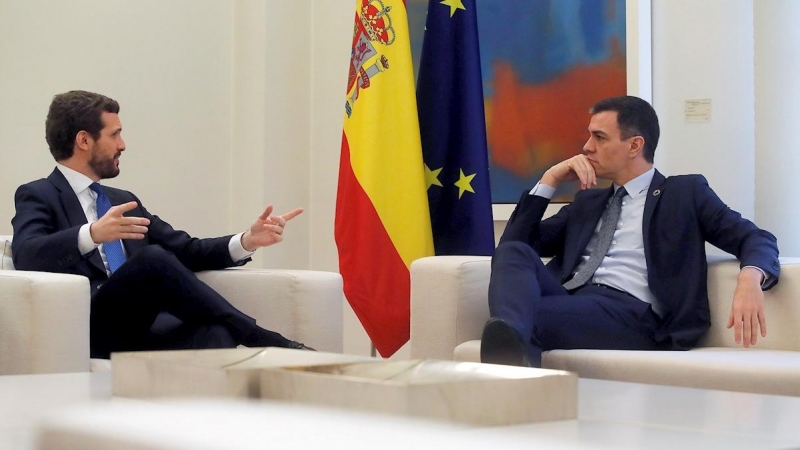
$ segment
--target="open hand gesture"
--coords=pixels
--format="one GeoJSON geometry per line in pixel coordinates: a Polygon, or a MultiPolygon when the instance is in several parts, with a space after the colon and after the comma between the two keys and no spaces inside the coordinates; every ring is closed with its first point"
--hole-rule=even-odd
{"type": "Polygon", "coordinates": [[[127,203],[111,207],[103,216],[90,225],[90,235],[93,241],[98,244],[114,241],[120,239],[143,239],[150,223],[149,219],[140,217],[126,217],[122,214],[139,206],[136,201],[132,201],[127,203]]]}

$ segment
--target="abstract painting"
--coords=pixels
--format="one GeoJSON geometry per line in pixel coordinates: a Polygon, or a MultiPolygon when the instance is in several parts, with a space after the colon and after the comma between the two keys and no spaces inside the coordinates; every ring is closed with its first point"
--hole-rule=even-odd
{"type": "MultiPolygon", "coordinates": [[[[516,203],[523,191],[531,188],[549,166],[580,152],[588,136],[589,107],[602,98],[626,94],[626,0],[477,0],[477,9],[492,194],[492,203],[516,203]]],[[[416,68],[421,50],[428,2],[424,0],[407,0],[413,54],[416,68]]],[[[559,188],[557,202],[571,199],[575,190],[559,188]]]]}

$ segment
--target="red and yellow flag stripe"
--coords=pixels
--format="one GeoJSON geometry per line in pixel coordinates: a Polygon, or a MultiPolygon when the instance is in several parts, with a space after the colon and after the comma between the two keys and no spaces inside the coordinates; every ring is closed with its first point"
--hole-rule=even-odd
{"type": "Polygon", "coordinates": [[[335,236],[339,252],[340,271],[344,280],[345,295],[381,355],[390,356],[409,339],[410,263],[416,259],[434,254],[420,139],[406,11],[403,0],[357,0],[349,83],[346,98],[335,225],[335,236]]]}

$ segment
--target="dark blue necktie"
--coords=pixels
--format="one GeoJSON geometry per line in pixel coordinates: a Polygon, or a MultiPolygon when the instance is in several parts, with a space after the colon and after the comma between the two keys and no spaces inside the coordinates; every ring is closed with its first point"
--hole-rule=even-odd
{"type": "MultiPolygon", "coordinates": [[[[110,270],[113,274],[125,261],[125,256],[120,239],[108,242],[102,244],[110,270]]],[[[104,216],[111,207],[111,203],[100,184],[93,183],[88,187],[97,194],[96,205],[97,209],[98,219],[104,216]]]]}

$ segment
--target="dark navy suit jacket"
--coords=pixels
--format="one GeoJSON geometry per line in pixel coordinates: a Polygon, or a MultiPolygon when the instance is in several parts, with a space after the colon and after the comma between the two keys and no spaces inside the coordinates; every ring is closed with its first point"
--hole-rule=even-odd
{"type": "MultiPolygon", "coordinates": [[[[81,275],[89,278],[93,295],[107,277],[99,251],[95,250],[81,256],[77,246],[79,229],[87,220],[77,197],[66,179],[56,168],[49,177],[31,182],[19,187],[15,195],[16,214],[12,221],[14,232],[12,246],[15,268],[20,269],[81,275]]],[[[237,263],[232,261],[228,248],[231,236],[207,239],[193,238],[185,232],[176,230],[166,222],[148,212],[135,195],[127,191],[104,186],[105,191],[113,206],[133,201],[139,205],[124,215],[148,218],[151,222],[143,240],[123,240],[123,244],[129,257],[148,245],[158,245],[175,254],[182,264],[193,271],[220,269],[246,263],[249,259],[237,263]]]]}
{"type": "MultiPolygon", "coordinates": [[[[736,256],[743,266],[757,266],[769,275],[768,289],[777,283],[780,271],[776,238],[770,233],[759,228],[723,203],[701,175],[685,175],[666,178],[656,170],[649,189],[644,209],[642,228],[649,287],[664,309],[661,323],[656,333],[656,340],[668,348],[685,349],[692,348],[710,325],[707,285],[706,242],[736,256]]],[[[549,199],[524,193],[509,221],[501,241],[515,240],[527,242],[543,257],[553,257],[547,266],[562,283],[574,272],[612,193],[611,189],[591,189],[578,193],[572,203],[565,206],[553,217],[542,220],[549,199]]]]}

